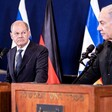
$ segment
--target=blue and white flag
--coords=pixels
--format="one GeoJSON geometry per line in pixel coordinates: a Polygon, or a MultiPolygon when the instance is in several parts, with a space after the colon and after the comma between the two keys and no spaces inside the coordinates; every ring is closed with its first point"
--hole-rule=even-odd
{"type": "MultiPolygon", "coordinates": [[[[16,20],[22,20],[28,24],[29,28],[30,28],[28,20],[27,11],[26,12],[25,0],[20,0],[18,11],[16,20]]],[[[10,47],[13,47],[17,45],[13,42],[12,41],[12,46],[10,47]]],[[[30,38],[31,38],[31,37],[30,36],[30,38]]]]}
{"type": "MultiPolygon", "coordinates": [[[[91,0],[88,14],[87,23],[86,22],[84,37],[82,49],[82,53],[81,54],[84,52],[86,52],[86,48],[91,44],[94,44],[92,45],[96,46],[104,41],[103,40],[103,39],[99,31],[97,31],[98,23],[98,18],[100,10],[99,9],[98,0],[91,0]]],[[[80,74],[80,72],[84,70],[85,66],[84,68],[84,65],[80,64],[79,67],[79,73],[78,74],[80,74]]],[[[84,64],[86,64],[88,60],[86,58],[84,61],[84,64]]]]}

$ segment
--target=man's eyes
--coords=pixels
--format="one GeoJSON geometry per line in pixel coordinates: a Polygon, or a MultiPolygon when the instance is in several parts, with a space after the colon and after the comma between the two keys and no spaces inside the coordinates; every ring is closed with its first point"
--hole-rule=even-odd
{"type": "Polygon", "coordinates": [[[16,35],[20,35],[18,34],[24,35],[27,33],[25,32],[20,32],[22,33],[17,32],[13,34],[16,35]]]}

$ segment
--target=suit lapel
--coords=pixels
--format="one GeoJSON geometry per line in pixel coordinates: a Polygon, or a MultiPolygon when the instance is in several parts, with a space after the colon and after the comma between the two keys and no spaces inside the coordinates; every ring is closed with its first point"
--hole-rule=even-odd
{"type": "Polygon", "coordinates": [[[16,50],[18,49],[14,48],[10,53],[10,57],[9,60],[10,66],[9,66],[13,76],[14,77],[16,76],[14,75],[15,73],[14,74],[15,69],[14,71],[15,65],[15,58],[16,50]]]}

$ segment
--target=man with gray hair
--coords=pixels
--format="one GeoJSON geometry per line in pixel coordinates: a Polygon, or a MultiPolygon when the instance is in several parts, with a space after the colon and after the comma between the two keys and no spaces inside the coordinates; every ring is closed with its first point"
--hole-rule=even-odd
{"type": "Polygon", "coordinates": [[[15,82],[30,82],[45,83],[47,81],[48,77],[48,51],[46,47],[39,45],[31,41],[30,40],[30,31],[27,24],[24,22],[20,20],[19,20],[12,23],[11,28],[11,33],[10,31],[11,38],[15,43],[16,45],[17,46],[9,50],[7,57],[8,59],[8,65],[6,81],[10,83],[15,82]]]}
{"type": "Polygon", "coordinates": [[[103,8],[102,9],[99,15],[98,22],[99,20],[99,24],[97,30],[99,30],[104,40],[105,40],[103,44],[103,48],[102,50],[97,56],[93,64],[89,68],[79,79],[76,83],[77,84],[92,84],[97,81],[101,76],[102,80],[102,83],[105,85],[112,84],[112,4],[110,5],[109,5],[103,8]]]}

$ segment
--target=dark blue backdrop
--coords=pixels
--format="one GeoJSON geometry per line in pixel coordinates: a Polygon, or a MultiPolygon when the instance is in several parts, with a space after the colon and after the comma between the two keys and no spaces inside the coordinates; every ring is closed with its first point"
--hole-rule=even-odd
{"type": "MultiPolygon", "coordinates": [[[[89,5],[90,0],[53,0],[53,4],[54,18],[56,26],[57,36],[59,51],[60,52],[61,64],[64,76],[65,75],[72,75],[77,74],[78,68],[78,61],[80,57],[81,50],[83,38],[84,30],[86,22],[89,5]]],[[[10,33],[10,26],[12,22],[16,20],[17,13],[20,0],[9,0],[0,0],[0,48],[4,48],[5,47],[10,48],[11,44],[11,41],[9,33],[10,33]]],[[[41,34],[44,17],[45,10],[46,0],[26,0],[26,5],[28,16],[30,26],[33,39],[32,37],[32,40],[37,43],[38,43],[40,34],[41,34]]],[[[112,0],[99,0],[98,3],[99,1],[100,8],[109,4],[112,3],[112,0]]],[[[6,69],[7,62],[5,56],[3,60],[0,60],[0,68],[2,69],[6,69]]]]}

